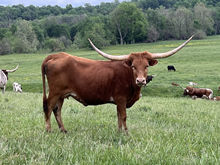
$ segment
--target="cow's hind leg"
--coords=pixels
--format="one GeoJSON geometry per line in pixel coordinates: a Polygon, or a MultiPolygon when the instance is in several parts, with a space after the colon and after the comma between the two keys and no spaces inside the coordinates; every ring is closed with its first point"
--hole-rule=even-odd
{"type": "Polygon", "coordinates": [[[51,128],[51,120],[50,122],[51,118],[51,114],[53,110],[54,109],[55,109],[56,104],[58,101],[58,97],[50,97],[50,94],[47,100],[45,104],[44,102],[44,107],[45,119],[46,127],[46,131],[50,132],[52,131],[51,128]]]}
{"type": "Polygon", "coordinates": [[[61,109],[64,101],[65,100],[60,98],[56,104],[55,108],[53,110],[54,115],[58,124],[60,131],[63,132],[68,133],[68,132],[64,127],[61,117],[61,109]]]}

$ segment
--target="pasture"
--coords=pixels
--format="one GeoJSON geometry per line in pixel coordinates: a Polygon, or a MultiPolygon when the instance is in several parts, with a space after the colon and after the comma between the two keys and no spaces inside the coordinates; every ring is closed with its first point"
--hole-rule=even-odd
{"type": "MultiPolygon", "coordinates": [[[[0,69],[14,69],[20,61],[20,67],[16,72],[9,74],[9,78],[5,95],[0,94],[0,164],[118,164],[219,164],[220,160],[220,102],[200,99],[194,100],[188,97],[182,97],[183,89],[171,85],[172,82],[177,83],[185,88],[190,80],[198,84],[199,88],[211,88],[216,96],[220,95],[217,90],[220,85],[220,36],[213,36],[203,40],[192,40],[181,50],[171,57],[164,59],[160,59],[157,65],[149,68],[149,75],[158,74],[142,91],[143,97],[127,110],[127,124],[129,132],[129,136],[117,131],[117,117],[115,105],[109,104],[85,107],[72,99],[66,99],[62,111],[62,116],[64,124],[69,134],[60,133],[56,122],[54,116],[52,116],[52,125],[53,133],[49,133],[45,132],[45,127],[43,110],[42,105],[42,93],[41,64],[45,57],[51,53],[39,54],[16,54],[0,56],[0,69]],[[13,93],[12,88],[13,81],[21,84],[23,89],[23,93],[13,93]],[[167,65],[174,65],[177,70],[176,72],[167,72],[167,65]]],[[[163,52],[171,50],[185,41],[162,41],[164,42],[138,44],[106,47],[101,50],[109,54],[117,55],[128,54],[131,52],[140,52],[145,50],[157,53],[163,52]]],[[[74,55],[97,60],[105,60],[93,50],[86,49],[67,52],[74,55]]]]}

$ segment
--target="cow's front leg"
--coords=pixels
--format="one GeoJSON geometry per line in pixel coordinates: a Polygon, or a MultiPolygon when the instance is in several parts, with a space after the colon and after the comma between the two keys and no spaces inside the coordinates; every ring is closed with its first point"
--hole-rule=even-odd
{"type": "Polygon", "coordinates": [[[4,95],[6,88],[6,86],[4,86],[2,92],[4,95]]]}
{"type": "Polygon", "coordinates": [[[126,113],[126,104],[119,104],[118,106],[117,104],[117,109],[118,123],[118,127],[119,131],[122,131],[122,127],[123,125],[124,129],[128,135],[126,121],[127,116],[126,113]]]}
{"type": "Polygon", "coordinates": [[[190,98],[195,99],[198,97],[194,95],[190,98]]]}

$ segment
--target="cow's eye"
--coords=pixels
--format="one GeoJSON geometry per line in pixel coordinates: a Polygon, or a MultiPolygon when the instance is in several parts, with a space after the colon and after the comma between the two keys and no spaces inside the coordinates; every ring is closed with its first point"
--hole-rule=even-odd
{"type": "Polygon", "coordinates": [[[149,66],[146,66],[145,69],[148,69],[149,66]]]}
{"type": "Polygon", "coordinates": [[[131,68],[134,69],[135,69],[135,66],[132,65],[131,68]]]}

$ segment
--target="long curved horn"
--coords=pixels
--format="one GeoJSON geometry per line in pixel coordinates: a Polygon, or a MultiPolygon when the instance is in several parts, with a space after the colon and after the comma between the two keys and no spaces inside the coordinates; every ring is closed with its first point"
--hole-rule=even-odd
{"type": "Polygon", "coordinates": [[[186,88],[183,87],[178,84],[174,83],[171,83],[172,85],[181,87],[181,88],[185,90],[186,88]]]}
{"type": "Polygon", "coordinates": [[[156,59],[165,58],[170,56],[174,54],[184,47],[193,37],[195,35],[192,35],[188,40],[178,47],[168,52],[162,53],[152,53],[152,59],[156,59]]]}
{"type": "Polygon", "coordinates": [[[18,63],[17,67],[15,69],[11,70],[6,70],[6,72],[10,73],[16,71],[18,68],[20,63],[18,63]]]}
{"type": "Polygon", "coordinates": [[[185,88],[181,86],[180,87],[185,90],[187,88],[185,88]]]}
{"type": "Polygon", "coordinates": [[[158,75],[157,73],[156,75],[152,75],[152,77],[154,77],[158,75]]]}
{"type": "Polygon", "coordinates": [[[94,45],[91,41],[92,40],[88,39],[93,48],[101,55],[106,58],[112,60],[118,60],[119,61],[128,59],[129,55],[125,55],[117,56],[110,55],[103,52],[96,47],[94,45]]]}

